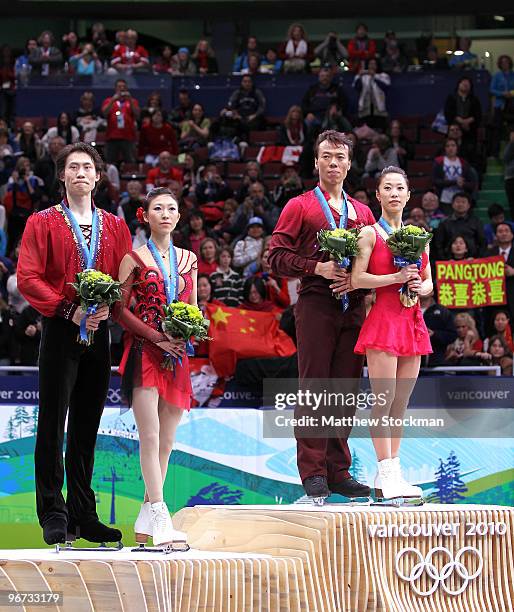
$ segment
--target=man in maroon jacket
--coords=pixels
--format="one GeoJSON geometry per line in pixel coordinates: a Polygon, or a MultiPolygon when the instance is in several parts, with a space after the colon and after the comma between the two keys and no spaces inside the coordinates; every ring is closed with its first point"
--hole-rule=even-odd
{"type": "MultiPolygon", "coordinates": [[[[316,237],[319,230],[330,228],[317,194],[313,190],[291,199],[284,208],[276,225],[270,245],[269,259],[273,272],[280,276],[301,277],[301,285],[295,311],[299,375],[300,380],[309,379],[347,378],[358,379],[362,373],[363,358],[353,352],[366,313],[362,291],[352,292],[349,273],[340,269],[335,261],[330,261],[328,254],[319,250],[316,237]],[[344,312],[340,300],[335,299],[333,292],[348,293],[350,307],[344,312]]],[[[351,455],[347,441],[348,430],[339,437],[325,437],[309,438],[297,436],[297,462],[300,475],[307,495],[314,498],[328,497],[331,492],[352,498],[370,496],[370,487],[359,483],[350,476],[351,455]]],[[[357,228],[375,223],[372,212],[368,207],[344,194],[343,183],[351,165],[352,141],[339,132],[329,130],[320,134],[315,145],[315,166],[319,173],[319,187],[338,228],[342,211],[347,210],[347,228],[357,228]]],[[[353,416],[346,411],[344,416],[353,416]]]]}

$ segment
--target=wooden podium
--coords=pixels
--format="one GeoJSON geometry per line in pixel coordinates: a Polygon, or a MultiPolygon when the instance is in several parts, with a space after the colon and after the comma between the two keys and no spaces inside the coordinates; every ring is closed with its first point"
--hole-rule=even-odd
{"type": "Polygon", "coordinates": [[[514,610],[514,556],[513,529],[514,507],[429,504],[418,508],[393,508],[361,506],[327,505],[322,507],[290,506],[207,506],[182,509],[173,519],[178,528],[187,531],[190,544],[194,549],[264,553],[275,557],[292,559],[303,567],[301,574],[288,577],[286,594],[277,610],[329,612],[364,612],[379,611],[402,612],[479,612],[514,610]]]}
{"type": "Polygon", "coordinates": [[[199,506],[182,510],[174,516],[174,526],[187,532],[192,551],[164,554],[133,552],[127,548],[117,551],[92,552],[68,551],[58,553],[51,549],[0,551],[0,610],[38,612],[44,609],[80,612],[370,612],[505,612],[514,610],[513,508],[496,506],[448,505],[427,505],[416,508],[395,508],[331,505],[316,507],[301,505],[277,506],[199,506]],[[35,606],[26,601],[7,606],[7,592],[63,593],[64,605],[35,606]]]}

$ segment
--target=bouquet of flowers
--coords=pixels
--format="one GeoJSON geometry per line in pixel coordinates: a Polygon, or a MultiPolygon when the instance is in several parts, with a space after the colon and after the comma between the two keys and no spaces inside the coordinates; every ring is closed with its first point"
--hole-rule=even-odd
{"type": "MultiPolygon", "coordinates": [[[[210,320],[203,317],[201,310],[196,306],[175,300],[169,305],[163,307],[165,317],[162,323],[162,328],[165,333],[173,337],[182,339],[186,341],[186,355],[191,356],[195,354],[191,343],[192,336],[198,341],[209,340],[213,339],[208,336],[210,320]]],[[[169,353],[165,353],[165,358],[162,364],[163,368],[171,370],[174,369],[175,359],[169,353]]]]}
{"type": "MultiPolygon", "coordinates": [[[[348,229],[338,228],[340,229],[328,230],[323,229],[318,232],[317,237],[321,251],[329,252],[332,258],[337,261],[340,267],[345,270],[351,268],[351,258],[355,257],[358,253],[358,229],[348,229]]],[[[336,297],[343,300],[343,310],[348,309],[348,297],[346,294],[342,295],[336,294],[336,297]]]]}
{"type": "MultiPolygon", "coordinates": [[[[400,268],[402,268],[415,263],[420,270],[422,258],[422,254],[432,238],[432,234],[419,227],[411,225],[407,225],[393,232],[386,241],[394,257],[394,265],[400,268]]],[[[400,300],[404,306],[411,307],[415,305],[418,300],[418,295],[410,291],[406,282],[400,289],[400,300]]]]}
{"type": "Polygon", "coordinates": [[[77,292],[80,300],[80,306],[86,315],[82,320],[80,326],[80,333],[77,339],[79,343],[89,345],[93,342],[94,330],[86,330],[86,317],[95,313],[98,307],[105,304],[110,306],[116,302],[121,300],[121,282],[113,280],[111,276],[100,271],[92,269],[86,269],[76,275],[76,283],[71,283],[77,292]]]}

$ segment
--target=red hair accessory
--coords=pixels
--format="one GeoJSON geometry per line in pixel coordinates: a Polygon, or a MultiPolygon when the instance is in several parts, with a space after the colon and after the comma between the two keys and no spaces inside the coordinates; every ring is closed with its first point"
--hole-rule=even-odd
{"type": "Polygon", "coordinates": [[[145,219],[144,218],[144,211],[143,207],[139,207],[136,212],[136,216],[139,222],[142,223],[146,223],[145,219]]]}

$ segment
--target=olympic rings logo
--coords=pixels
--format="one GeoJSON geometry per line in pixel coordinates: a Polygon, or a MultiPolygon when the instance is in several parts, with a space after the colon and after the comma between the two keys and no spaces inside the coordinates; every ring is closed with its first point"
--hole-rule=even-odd
{"type": "Polygon", "coordinates": [[[475,579],[481,574],[483,567],[483,559],[479,550],[472,546],[466,546],[459,550],[454,561],[452,552],[445,547],[440,546],[430,550],[424,558],[420,551],[413,547],[408,547],[401,550],[396,554],[395,561],[395,570],[400,579],[409,582],[412,589],[417,595],[424,596],[429,596],[435,592],[440,584],[447,594],[456,596],[464,592],[470,581],[475,579]],[[413,553],[417,557],[419,562],[414,565],[408,575],[404,575],[399,566],[400,561],[407,553],[413,553]],[[470,574],[467,568],[461,561],[462,556],[468,552],[474,555],[478,563],[478,566],[474,573],[470,574]],[[434,583],[428,591],[421,591],[415,583],[421,576],[425,570],[434,583]],[[462,585],[457,590],[453,590],[447,586],[446,581],[453,574],[454,569],[463,581],[462,585]],[[439,571],[432,562],[432,557],[438,552],[443,553],[447,556],[448,561],[439,571]]]}

